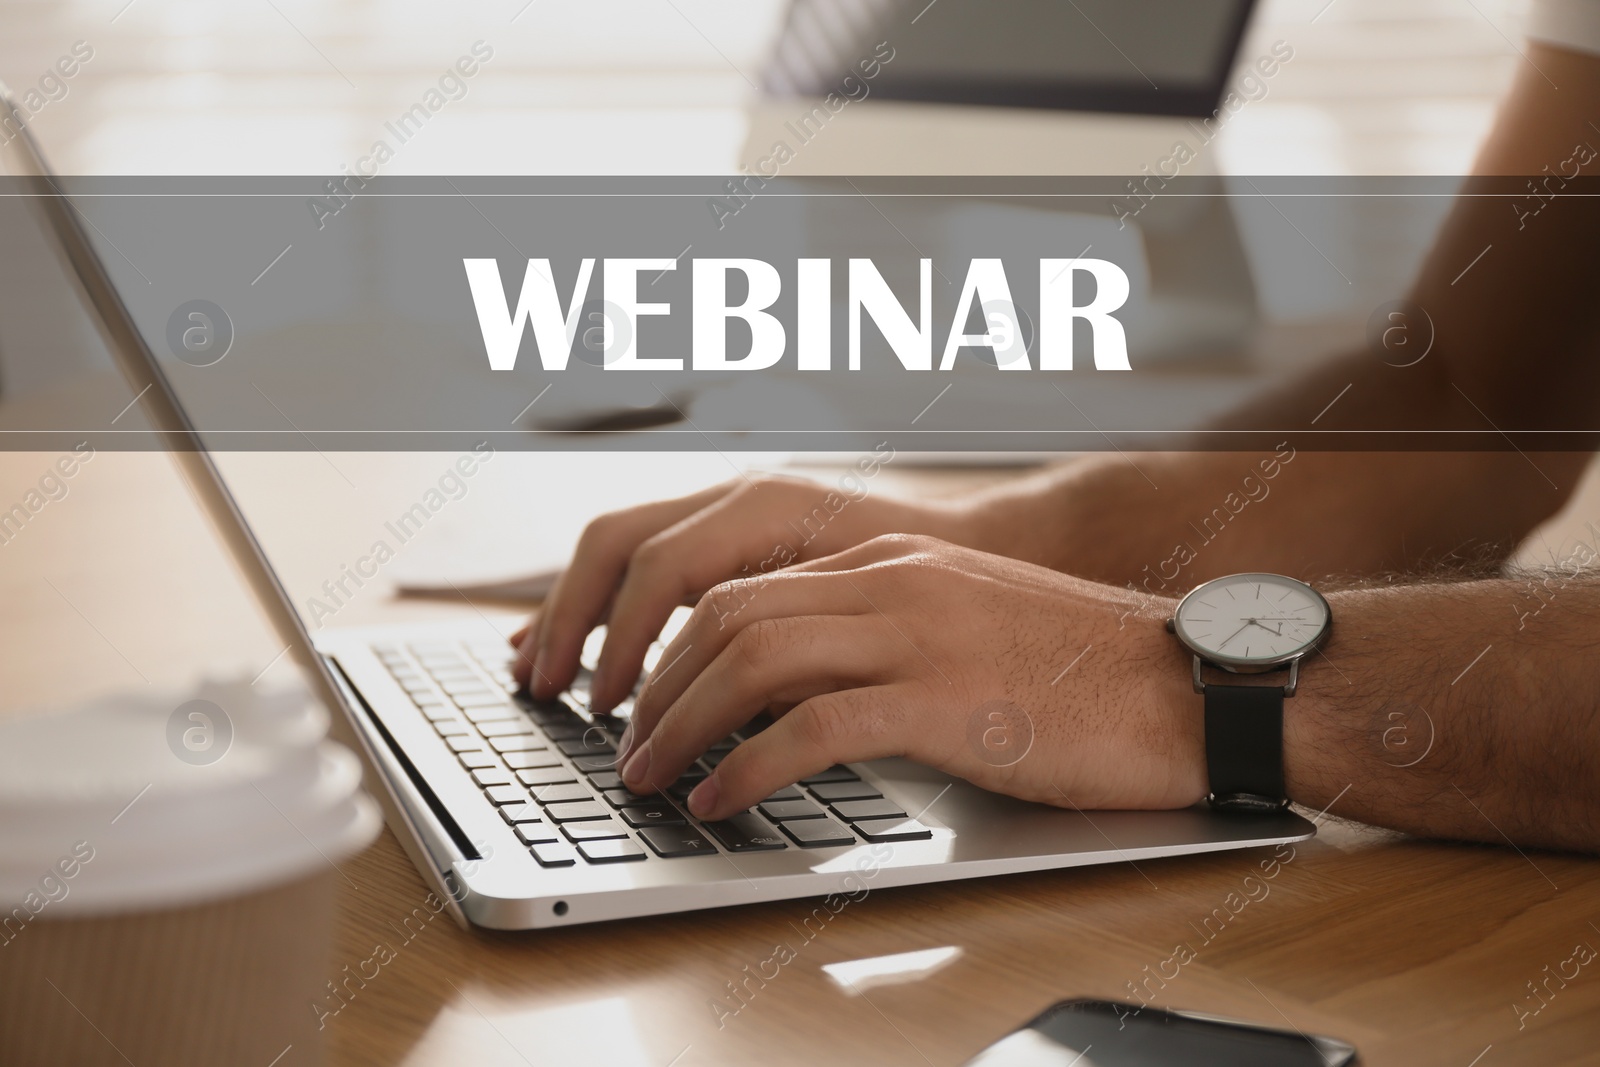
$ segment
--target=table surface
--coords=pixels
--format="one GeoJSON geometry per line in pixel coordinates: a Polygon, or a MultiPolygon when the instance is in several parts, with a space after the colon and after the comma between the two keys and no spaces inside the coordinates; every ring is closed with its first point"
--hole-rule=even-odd
{"type": "MultiPolygon", "coordinates": [[[[798,932],[817,901],[799,900],[526,934],[466,932],[441,920],[426,927],[330,1021],[335,1064],[592,1063],[634,1065],[853,1062],[956,1065],[1057,998],[1123,998],[1148,978],[1158,1004],[1242,1017],[1353,1040],[1369,1064],[1599,1063],[1600,980],[1584,972],[1536,1000],[1530,991],[1584,943],[1600,946],[1600,861],[1572,856],[1411,840],[1328,817],[1271,882],[1208,941],[1201,925],[1256,871],[1263,852],[1219,854],[873,892],[843,909],[809,942],[798,932]],[[797,953],[773,978],[750,979],[782,942],[797,953]],[[1170,958],[1180,942],[1199,950],[1174,976],[1170,958]]],[[[181,684],[200,669],[259,672],[277,650],[164,456],[99,453],[0,553],[0,641],[6,649],[7,711],[107,689],[181,684]]],[[[307,507],[319,507],[316,534],[275,551],[291,587],[314,588],[318,571],[448,457],[303,456],[251,457],[257,479],[304,531],[307,507]],[[351,479],[343,512],[319,503],[321,487],[335,484],[329,459],[351,479]]],[[[390,833],[342,867],[354,886],[343,886],[333,966],[365,960],[428,892],[390,833]]],[[[477,609],[460,603],[396,601],[376,582],[349,606],[349,620],[436,618],[477,609]]],[[[36,453],[0,453],[0,502],[18,499],[55,457],[36,453]]],[[[1002,474],[895,471],[900,490],[948,488],[1002,474]]],[[[507,483],[531,477],[521,457],[508,457],[507,483]]],[[[473,507],[506,507],[484,488],[473,507]]]]}

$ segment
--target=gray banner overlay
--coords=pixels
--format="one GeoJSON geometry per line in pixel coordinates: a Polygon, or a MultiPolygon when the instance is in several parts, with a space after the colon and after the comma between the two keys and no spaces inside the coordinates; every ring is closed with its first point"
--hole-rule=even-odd
{"type": "MultiPolygon", "coordinates": [[[[56,178],[52,187],[11,180],[0,199],[0,389],[3,448],[137,450],[175,446],[152,425],[142,391],[162,383],[116,375],[94,313],[56,247],[44,199],[66,204],[204,444],[216,450],[462,450],[488,439],[497,449],[838,450],[1058,451],[1273,447],[1292,436],[1295,448],[1593,448],[1600,418],[1542,420],[1537,409],[1495,415],[1492,396],[1464,405],[1449,424],[1408,425],[1402,412],[1364,418],[1358,397],[1334,396],[1316,419],[1275,417],[1269,404],[1244,425],[1223,415],[1263,395],[1296,388],[1297,377],[1326,358],[1365,358],[1395,380],[1434,372],[1461,334],[1407,294],[1435,233],[1463,190],[1462,179],[1163,178],[1150,170],[1132,178],[995,179],[529,178],[56,178]]],[[[1466,190],[1505,203],[1505,243],[1538,226],[1595,226],[1600,208],[1581,178],[1560,191],[1561,221],[1533,220],[1524,178],[1466,190]]],[[[1498,268],[1491,248],[1457,280],[1494,302],[1498,268]]],[[[1521,373],[1539,375],[1537,353],[1520,353],[1521,373]]]]}

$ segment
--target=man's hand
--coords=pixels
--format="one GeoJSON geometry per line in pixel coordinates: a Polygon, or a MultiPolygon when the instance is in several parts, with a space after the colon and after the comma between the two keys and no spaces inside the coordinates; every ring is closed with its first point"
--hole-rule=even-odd
{"type": "Polygon", "coordinates": [[[885,536],[778,573],[717,587],[703,596],[639,696],[618,760],[626,784],[642,792],[666,787],[711,745],[766,708],[776,712],[776,724],[736,747],[689,798],[691,811],[714,820],[749,807],[786,785],[838,763],[901,755],[1020,798],[1088,808],[1173,808],[1191,805],[1205,793],[1204,737],[1185,659],[1156,614],[1169,603],[1137,613],[1134,595],[927,537],[885,536]]]}
{"type": "Polygon", "coordinates": [[[598,711],[610,710],[633,690],[649,647],[675,607],[689,602],[719,583],[742,577],[757,577],[796,562],[820,558],[890,532],[932,533],[950,540],[965,540],[968,508],[957,503],[909,503],[869,497],[864,480],[843,478],[837,486],[762,474],[739,479],[687,496],[607,514],[591,522],[582,534],[574,557],[536,617],[510,640],[520,650],[512,674],[540,699],[551,699],[574,681],[585,637],[609,617],[608,633],[591,687],[592,706],[598,711]]]}

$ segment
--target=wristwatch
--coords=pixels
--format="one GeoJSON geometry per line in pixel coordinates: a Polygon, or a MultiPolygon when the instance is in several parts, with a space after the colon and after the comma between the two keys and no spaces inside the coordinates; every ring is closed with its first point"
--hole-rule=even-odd
{"type": "Polygon", "coordinates": [[[1283,700],[1296,692],[1300,661],[1316,650],[1331,630],[1331,611],[1327,602],[1313,587],[1289,577],[1267,573],[1245,573],[1214,579],[1193,589],[1179,603],[1166,628],[1194,655],[1193,688],[1204,697],[1204,728],[1210,792],[1207,800],[1216,809],[1238,811],[1276,811],[1286,806],[1283,766],[1283,700]],[[1288,670],[1287,682],[1255,684],[1203,680],[1203,668],[1215,668],[1233,675],[1253,675],[1288,670]]]}

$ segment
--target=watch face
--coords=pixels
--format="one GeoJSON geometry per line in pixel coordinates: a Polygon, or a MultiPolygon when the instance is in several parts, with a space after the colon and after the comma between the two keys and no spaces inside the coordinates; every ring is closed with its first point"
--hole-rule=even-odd
{"type": "Polygon", "coordinates": [[[1180,602],[1174,616],[1174,631],[1189,649],[1219,665],[1247,670],[1254,668],[1266,669],[1286,663],[1313,648],[1326,632],[1331,618],[1326,600],[1307,584],[1280,575],[1255,573],[1223,577],[1197,587],[1180,602]]]}

